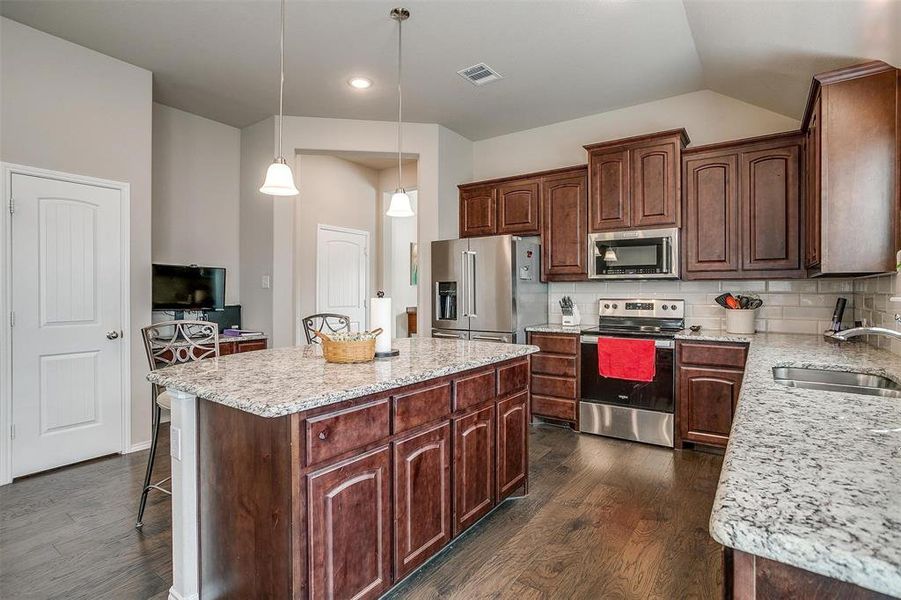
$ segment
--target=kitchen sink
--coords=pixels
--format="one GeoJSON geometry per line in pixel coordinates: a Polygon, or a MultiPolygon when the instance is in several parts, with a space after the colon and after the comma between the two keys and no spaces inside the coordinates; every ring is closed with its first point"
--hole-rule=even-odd
{"type": "Polygon", "coordinates": [[[776,382],[787,386],[818,390],[831,391],[896,398],[901,398],[901,385],[891,379],[878,375],[864,373],[837,371],[808,368],[786,367],[773,367],[773,377],[776,382]]]}

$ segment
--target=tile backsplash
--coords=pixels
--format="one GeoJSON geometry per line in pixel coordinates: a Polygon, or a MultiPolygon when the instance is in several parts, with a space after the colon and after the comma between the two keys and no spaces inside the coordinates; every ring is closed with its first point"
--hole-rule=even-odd
{"type": "MultiPolygon", "coordinates": [[[[877,277],[861,278],[853,281],[855,302],[854,319],[860,321],[864,321],[866,325],[883,327],[901,331],[901,326],[895,320],[894,315],[901,312],[901,302],[892,302],[891,297],[901,297],[901,275],[883,275],[877,277]]],[[[889,350],[896,354],[901,355],[901,341],[884,336],[867,336],[867,341],[874,346],[889,350]]]]}
{"type": "Polygon", "coordinates": [[[820,333],[829,327],[837,298],[842,297],[848,299],[843,326],[850,327],[855,317],[855,281],[851,279],[807,279],[809,280],[687,281],[631,281],[556,283],[549,283],[549,318],[551,322],[559,322],[563,319],[558,300],[569,294],[578,306],[584,325],[597,324],[598,298],[669,298],[684,299],[686,303],[686,325],[700,325],[706,329],[720,329],[725,327],[725,310],[713,300],[720,294],[727,291],[737,294],[748,292],[759,294],[765,305],[760,309],[756,326],[758,331],[815,334],[820,333]]]}

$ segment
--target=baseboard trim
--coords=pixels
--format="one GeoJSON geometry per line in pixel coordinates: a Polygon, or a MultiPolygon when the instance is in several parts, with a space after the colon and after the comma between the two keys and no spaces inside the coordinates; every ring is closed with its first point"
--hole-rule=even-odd
{"type": "Polygon", "coordinates": [[[148,441],[141,442],[134,444],[130,447],[126,453],[132,453],[149,449],[151,445],[151,440],[146,440],[148,441]]]}

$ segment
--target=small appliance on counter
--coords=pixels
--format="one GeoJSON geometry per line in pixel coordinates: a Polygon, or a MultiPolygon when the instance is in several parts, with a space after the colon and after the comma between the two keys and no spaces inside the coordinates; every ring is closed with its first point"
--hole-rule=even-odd
{"type": "Polygon", "coordinates": [[[599,303],[599,319],[597,327],[583,329],[580,336],[581,392],[579,407],[581,432],[602,435],[670,447],[674,445],[675,378],[675,334],[684,328],[685,300],[602,299],[599,303]],[[619,377],[601,375],[605,357],[604,339],[619,343],[634,340],[650,354],[644,364],[625,364],[628,374],[619,377]]]}

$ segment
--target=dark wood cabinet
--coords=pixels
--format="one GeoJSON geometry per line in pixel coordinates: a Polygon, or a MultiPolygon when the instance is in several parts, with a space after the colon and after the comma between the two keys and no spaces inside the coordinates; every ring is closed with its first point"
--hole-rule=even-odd
{"type": "Polygon", "coordinates": [[[540,219],[540,179],[528,179],[499,185],[497,189],[497,234],[538,234],[540,219]]]}
{"type": "Polygon", "coordinates": [[[309,594],[311,598],[378,598],[391,584],[391,528],[389,462],[389,450],[387,446],[309,475],[307,490],[309,506],[309,545],[310,569],[309,594]]]}
{"type": "Polygon", "coordinates": [[[617,149],[610,150],[599,149],[589,152],[590,185],[589,198],[589,231],[596,232],[629,228],[631,224],[630,177],[629,150],[617,149]]]}
{"type": "Polygon", "coordinates": [[[527,474],[528,454],[527,456],[529,419],[528,392],[524,392],[498,402],[496,420],[497,425],[496,472],[496,498],[498,503],[524,484],[527,474]]]}
{"type": "Polygon", "coordinates": [[[724,344],[683,342],[677,343],[677,417],[678,425],[677,448],[688,442],[723,447],[727,444],[742,382],[747,348],[742,344],[724,344]]]}
{"type": "Polygon", "coordinates": [[[496,215],[497,193],[496,186],[481,187],[461,189],[460,194],[459,219],[460,236],[465,237],[487,235],[493,235],[497,233],[497,220],[496,215]]]}
{"type": "Polygon", "coordinates": [[[684,129],[667,131],[584,146],[589,157],[589,231],[594,232],[639,228],[679,226],[681,219],[681,176],[680,163],[682,149],[690,142],[684,129]]]}
{"type": "Polygon", "coordinates": [[[587,189],[588,179],[586,170],[582,168],[574,171],[559,173],[542,179],[542,271],[545,279],[549,281],[573,281],[587,279],[587,234],[586,230],[587,208],[587,189]]]}
{"type": "Polygon", "coordinates": [[[268,346],[268,340],[264,339],[246,340],[239,340],[229,339],[222,336],[219,342],[220,356],[224,356],[233,354],[259,350],[265,350],[268,346]]]}
{"type": "Polygon", "coordinates": [[[578,429],[578,409],[580,365],[579,357],[580,345],[578,334],[530,332],[527,337],[527,343],[538,346],[542,351],[532,356],[530,415],[557,421],[566,421],[573,429],[578,429]]]}
{"type": "Polygon", "coordinates": [[[804,139],[797,131],[688,149],[683,152],[683,279],[721,278],[804,277],[803,250],[801,157],[804,139]]]}
{"type": "Polygon", "coordinates": [[[814,75],[802,126],[806,136],[808,155],[806,185],[809,241],[806,246],[806,263],[812,270],[812,275],[865,274],[895,271],[895,252],[901,247],[901,100],[901,71],[879,60],[814,75]]]}
{"type": "Polygon", "coordinates": [[[452,538],[451,461],[450,423],[445,421],[439,425],[395,442],[393,455],[394,467],[394,510],[395,578],[399,580],[414,570],[442,548],[452,538]]]}
{"type": "Polygon", "coordinates": [[[495,405],[490,405],[472,413],[453,419],[454,451],[454,487],[455,491],[454,514],[454,535],[458,534],[473,524],[490,511],[495,503],[495,473],[494,462],[495,440],[495,405]]]}

